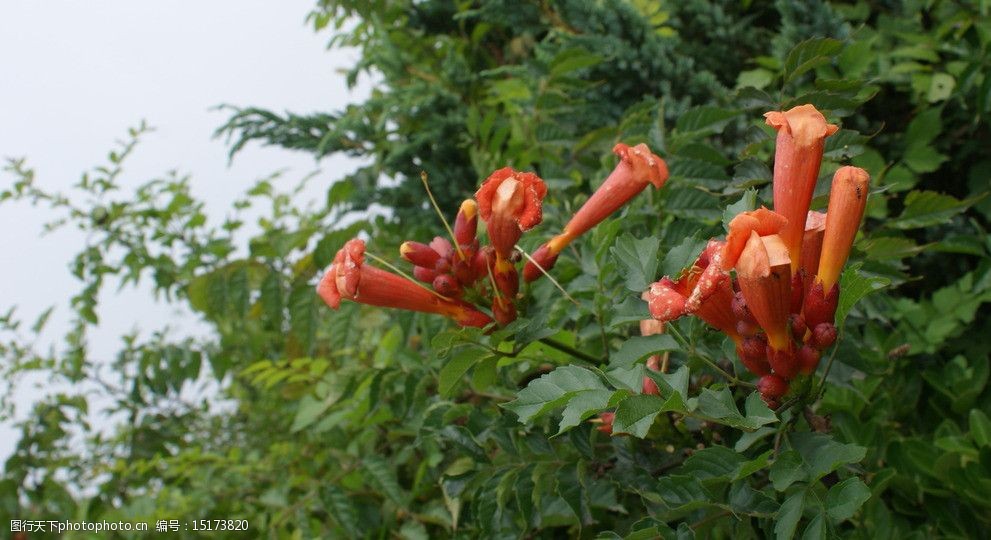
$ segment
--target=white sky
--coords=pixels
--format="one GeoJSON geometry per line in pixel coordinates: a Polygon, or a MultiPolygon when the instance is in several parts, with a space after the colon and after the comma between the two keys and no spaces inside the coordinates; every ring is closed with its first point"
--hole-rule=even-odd
{"type": "MultiPolygon", "coordinates": [[[[0,5],[0,158],[25,156],[36,171],[36,182],[47,189],[63,190],[79,180],[80,173],[105,162],[106,155],[130,128],[144,119],[157,130],[145,137],[127,164],[121,182],[128,189],[173,170],[191,174],[194,194],[206,201],[212,218],[223,219],[230,204],[256,180],[287,167],[286,181],[293,183],[318,167],[323,171],[311,183],[315,195],[356,164],[339,156],[316,163],[311,155],[251,145],[228,166],[225,142],[211,138],[228,113],[209,110],[220,103],[301,112],[337,110],[370,94],[367,80],[350,95],[338,70],[356,62],[357,51],[325,50],[330,33],[315,34],[304,20],[316,0],[212,0],[204,2],[158,2],[127,0],[74,1],[68,0],[1,0],[0,5]]],[[[39,238],[45,213],[26,205],[0,206],[0,246],[4,259],[0,267],[0,312],[13,304],[29,325],[47,306],[57,306],[45,335],[58,347],[69,317],[68,300],[80,287],[66,266],[83,238],[69,230],[39,238]]],[[[90,340],[95,358],[109,358],[118,348],[119,336],[136,328],[149,332],[169,325],[183,327],[185,314],[153,302],[146,289],[109,297],[100,311],[101,325],[90,340]]],[[[20,419],[43,388],[33,386],[15,391],[20,419]]],[[[16,437],[9,424],[0,423],[0,463],[11,453],[16,437]]],[[[12,178],[0,172],[0,184],[6,185],[12,178]]]]}

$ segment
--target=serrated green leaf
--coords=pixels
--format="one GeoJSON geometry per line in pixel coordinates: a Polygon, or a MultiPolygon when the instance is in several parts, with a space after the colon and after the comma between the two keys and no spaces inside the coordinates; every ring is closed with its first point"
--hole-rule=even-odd
{"type": "Polygon", "coordinates": [[[831,487],[826,497],[826,506],[829,517],[836,522],[841,522],[851,518],[857,511],[871,496],[870,490],[859,478],[851,477],[831,487]]]}
{"type": "Polygon", "coordinates": [[[803,462],[800,454],[793,450],[789,450],[780,454],[771,466],[769,473],[769,477],[775,490],[780,491],[784,491],[795,482],[806,479],[807,475],[806,471],[803,466],[803,462]]]}
{"type": "Polygon", "coordinates": [[[739,114],[739,111],[711,106],[699,106],[691,109],[679,116],[676,125],[676,129],[682,133],[691,133],[695,132],[706,133],[716,133],[721,132],[726,123],[739,114]]]}
{"type": "Polygon", "coordinates": [[[357,512],[352,501],[343,490],[332,484],[325,484],[322,489],[323,494],[322,499],[327,508],[329,514],[349,536],[356,537],[360,535],[358,524],[357,512]]]}
{"type": "Polygon", "coordinates": [[[729,448],[716,445],[699,450],[686,459],[682,467],[678,470],[678,474],[689,474],[703,481],[710,480],[718,480],[729,481],[734,479],[740,467],[747,461],[745,457],[729,448]]]}
{"type": "Polygon", "coordinates": [[[578,392],[593,390],[602,390],[606,388],[599,376],[588,369],[575,366],[561,366],[533,381],[524,389],[518,393],[516,399],[502,406],[517,414],[521,423],[525,423],[555,408],[563,405],[578,392]]]}
{"type": "Polygon", "coordinates": [[[840,295],[835,316],[836,326],[841,329],[847,316],[856,303],[868,295],[890,285],[890,279],[883,277],[863,275],[859,271],[859,265],[848,267],[842,274],[840,281],[840,295]]]}
{"type": "Polygon", "coordinates": [[[687,475],[669,475],[661,478],[657,484],[657,490],[664,501],[670,508],[675,509],[703,507],[712,504],[713,498],[710,492],[694,477],[687,475]]]}
{"type": "Polygon", "coordinates": [[[809,480],[814,481],[846,464],[861,462],[866,454],[866,448],[858,445],[840,443],[827,434],[800,432],[791,434],[789,439],[792,445],[801,456],[805,467],[809,475],[809,480]]]}
{"type": "Polygon", "coordinates": [[[559,424],[558,435],[578,425],[585,420],[595,414],[609,407],[610,401],[617,392],[610,390],[588,390],[576,394],[569,400],[562,413],[562,418],[559,424]]]}
{"type": "Polygon", "coordinates": [[[757,205],[757,190],[752,188],[745,191],[738,201],[727,206],[723,214],[723,225],[728,231],[728,225],[730,220],[740,213],[756,209],[757,205]]]}
{"type": "Polygon", "coordinates": [[[636,336],[628,338],[622,345],[618,351],[610,356],[610,366],[629,368],[638,361],[650,355],[668,351],[678,350],[678,345],[674,338],[667,334],[655,334],[648,336],[636,336]]]}
{"type": "Polygon", "coordinates": [[[952,196],[930,191],[911,191],[905,199],[905,206],[901,214],[896,218],[888,222],[890,226],[900,229],[909,229],[926,227],[946,222],[950,218],[965,211],[972,205],[984,197],[984,193],[964,200],[959,200],[952,196]]]}
{"type": "Polygon", "coordinates": [[[626,433],[642,439],[645,436],[659,413],[664,412],[687,412],[684,402],[678,394],[673,394],[665,400],[658,396],[647,394],[636,394],[628,397],[619,402],[614,419],[613,428],[613,433],[626,433]]]}
{"type": "Polygon", "coordinates": [[[803,513],[806,490],[799,490],[788,497],[782,504],[775,517],[774,531],[776,540],[789,540],[793,538],[799,522],[803,513]]]}
{"type": "Polygon", "coordinates": [[[617,240],[611,251],[623,271],[627,288],[638,293],[643,292],[654,279],[657,271],[659,242],[657,238],[649,237],[638,239],[629,234],[625,234],[617,240]]]}
{"type": "Polygon", "coordinates": [[[842,47],[842,43],[836,39],[828,38],[813,38],[800,43],[791,50],[785,60],[783,72],[785,82],[789,82],[796,77],[818,66],[829,62],[832,56],[839,52],[842,47]]]}
{"type": "Polygon", "coordinates": [[[594,66],[602,62],[603,57],[593,54],[582,48],[572,48],[559,52],[550,63],[550,75],[557,76],[594,66]]]}
{"type": "Polygon", "coordinates": [[[469,347],[462,347],[455,351],[451,358],[441,369],[439,375],[439,391],[442,397],[448,397],[455,387],[469,370],[478,363],[492,356],[480,348],[468,346],[469,347]]]}
{"type": "Polygon", "coordinates": [[[373,455],[365,456],[363,467],[377,489],[381,491],[384,495],[394,503],[398,505],[404,505],[406,497],[403,491],[399,485],[394,471],[385,461],[381,456],[373,455]]]}
{"type": "Polygon", "coordinates": [[[696,233],[691,236],[686,238],[678,245],[670,249],[664,257],[661,272],[666,276],[677,278],[683,271],[694,263],[706,245],[706,241],[699,238],[696,233]]]}

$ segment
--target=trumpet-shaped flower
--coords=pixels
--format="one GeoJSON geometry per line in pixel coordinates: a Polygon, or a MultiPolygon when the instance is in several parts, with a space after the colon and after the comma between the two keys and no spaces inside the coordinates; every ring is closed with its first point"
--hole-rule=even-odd
{"type": "Polygon", "coordinates": [[[823,115],[813,105],[799,105],[785,112],[774,111],[764,114],[767,124],[777,130],[776,148],[774,161],[773,188],[774,210],[786,219],[787,223],[780,234],[790,257],[793,271],[797,271],[801,258],[801,248],[806,218],[817,180],[823,154],[825,138],[836,132],[839,127],[828,123],[823,115]]]}
{"type": "Polygon", "coordinates": [[[620,158],[619,162],[603,183],[567,223],[562,232],[536,250],[532,256],[536,263],[528,262],[523,271],[524,278],[528,283],[542,276],[541,268],[546,271],[553,267],[559,254],[569,243],[589,230],[620,208],[650,184],[659,189],[663,186],[669,175],[666,164],[663,159],[652,153],[646,145],[641,143],[633,147],[620,143],[612,149],[620,158]]]}
{"type": "Polygon", "coordinates": [[[721,269],[725,271],[734,267],[750,238],[752,232],[762,237],[777,234],[787,225],[787,220],[781,215],[762,206],[758,210],[742,212],[729,221],[727,238],[722,251],[720,262],[721,269]]]}
{"type": "Polygon", "coordinates": [[[836,171],[832,183],[817,274],[819,280],[827,292],[837,282],[847,259],[866,207],[870,177],[866,171],[860,168],[847,166],[836,171]]]}
{"type": "Polygon", "coordinates": [[[362,240],[352,239],[339,251],[317,286],[317,293],[330,308],[338,309],[342,299],[370,305],[438,314],[451,318],[462,326],[483,327],[492,322],[490,317],[464,302],[442,297],[403,277],[369,265],[365,263],[365,245],[362,240]]]}
{"type": "Polygon", "coordinates": [[[542,202],[547,189],[542,179],[533,173],[516,171],[508,167],[493,172],[484,182],[476,193],[479,213],[486,222],[490,242],[499,258],[509,259],[513,252],[516,244],[523,232],[539,224],[542,219],[542,202]]]}
{"type": "Polygon", "coordinates": [[[755,319],[767,335],[768,342],[771,348],[777,351],[784,351],[790,349],[790,340],[788,328],[791,300],[791,285],[790,260],[782,239],[778,235],[760,236],[756,231],[752,231],[744,249],[735,265],[738,283],[747,306],[755,319]]]}

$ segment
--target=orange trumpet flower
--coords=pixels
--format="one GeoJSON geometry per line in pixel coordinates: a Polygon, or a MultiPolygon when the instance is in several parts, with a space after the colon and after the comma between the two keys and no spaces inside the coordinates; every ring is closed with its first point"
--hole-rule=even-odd
{"type": "Polygon", "coordinates": [[[761,236],[756,232],[752,232],[736,264],[737,280],[746,304],[753,316],[766,333],[769,345],[773,350],[782,351],[790,349],[790,334],[788,330],[788,321],[790,313],[791,296],[790,289],[791,285],[790,262],[785,245],[779,235],[761,236]]]}
{"type": "Polygon", "coordinates": [[[806,104],[795,107],[785,112],[774,111],[765,113],[766,123],[778,131],[774,161],[773,188],[774,210],[786,219],[787,223],[780,234],[790,256],[793,272],[797,271],[801,258],[801,246],[803,238],[805,221],[817,180],[823,154],[825,138],[835,133],[839,127],[828,123],[823,115],[814,106],[806,104]]]}
{"type": "Polygon", "coordinates": [[[868,195],[870,176],[864,169],[848,166],[836,170],[832,184],[817,275],[823,286],[824,290],[829,291],[837,281],[848,257],[865,209],[868,195]]]}
{"type": "MultiPolygon", "coordinates": [[[[567,223],[563,231],[535,251],[531,257],[546,271],[553,267],[560,252],[572,241],[592,228],[620,208],[650,184],[659,189],[663,186],[669,175],[666,163],[642,143],[632,147],[622,143],[617,143],[612,151],[620,157],[619,162],[604,182],[567,223]]],[[[534,262],[528,262],[523,271],[524,279],[528,282],[534,281],[543,274],[534,262]]]]}

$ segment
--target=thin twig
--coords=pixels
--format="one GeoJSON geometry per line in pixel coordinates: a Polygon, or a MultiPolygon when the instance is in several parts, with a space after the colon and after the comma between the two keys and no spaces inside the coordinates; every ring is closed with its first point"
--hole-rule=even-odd
{"type": "Polygon", "coordinates": [[[694,347],[674,325],[667,325],[666,329],[679,343],[683,347],[687,349],[690,354],[701,360],[711,368],[719,373],[729,381],[731,385],[737,386],[741,386],[749,388],[755,388],[754,384],[741,380],[720,367],[710,358],[706,355],[697,351],[694,347]]]}
{"type": "Polygon", "coordinates": [[[838,350],[838,346],[843,336],[842,331],[841,330],[833,347],[833,350],[827,362],[819,387],[813,395],[814,396],[813,403],[819,400],[824,392],[826,381],[834,361],[836,354],[838,350]]]}
{"type": "Polygon", "coordinates": [[[543,275],[555,285],[558,290],[560,290],[565,297],[578,307],[581,307],[580,303],[569,294],[557,280],[553,277],[523,249],[518,244],[514,248],[521,253],[526,259],[537,267],[543,275]]]}

